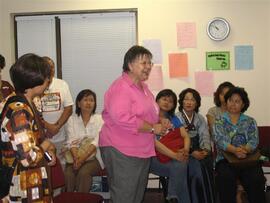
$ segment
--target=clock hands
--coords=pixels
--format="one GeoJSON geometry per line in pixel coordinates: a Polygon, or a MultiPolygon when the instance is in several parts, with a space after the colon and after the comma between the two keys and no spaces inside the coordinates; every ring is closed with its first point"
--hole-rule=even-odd
{"type": "Polygon", "coordinates": [[[220,30],[219,29],[216,25],[212,25],[212,28],[213,26],[216,30],[220,30]]]}

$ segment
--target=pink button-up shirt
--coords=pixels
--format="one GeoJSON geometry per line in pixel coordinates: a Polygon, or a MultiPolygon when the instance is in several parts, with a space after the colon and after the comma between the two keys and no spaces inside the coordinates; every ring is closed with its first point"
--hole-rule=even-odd
{"type": "Polygon", "coordinates": [[[155,101],[153,94],[151,93],[146,84],[143,83],[143,90],[133,83],[127,73],[123,73],[122,76],[115,80],[105,94],[104,101],[104,109],[102,114],[104,122],[104,124],[101,130],[99,144],[101,146],[112,146],[124,154],[130,156],[145,158],[155,156],[154,135],[147,132],[139,132],[139,128],[142,126],[144,121],[153,124],[158,122],[159,116],[159,108],[155,101]]]}

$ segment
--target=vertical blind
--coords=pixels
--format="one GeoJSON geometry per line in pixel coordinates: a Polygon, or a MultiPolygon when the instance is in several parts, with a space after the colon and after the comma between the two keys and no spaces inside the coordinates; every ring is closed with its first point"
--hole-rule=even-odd
{"type": "Polygon", "coordinates": [[[62,57],[63,79],[69,83],[71,91],[74,96],[77,95],[80,90],[88,88],[97,93],[97,112],[101,112],[103,105],[103,100],[104,94],[113,80],[120,76],[122,71],[122,65],[125,52],[133,45],[136,44],[136,21],[134,13],[126,12],[120,13],[97,13],[80,15],[60,16],[61,22],[61,35],[62,57]]]}
{"type": "Polygon", "coordinates": [[[103,108],[103,102],[104,94],[113,80],[120,76],[122,72],[122,67],[124,55],[129,48],[137,43],[136,18],[136,12],[132,11],[128,12],[109,12],[81,14],[67,14],[39,16],[28,16],[16,17],[17,25],[17,46],[18,56],[31,52],[43,56],[49,56],[56,62],[56,52],[55,19],[56,15],[60,20],[60,28],[62,72],[62,77],[69,85],[73,98],[75,99],[80,90],[88,88],[94,91],[97,95],[97,112],[100,113],[103,108]]]}
{"type": "Polygon", "coordinates": [[[17,49],[18,57],[26,53],[34,53],[41,56],[50,56],[55,62],[56,58],[56,44],[55,27],[55,23],[54,16],[47,16],[26,16],[16,17],[15,19],[17,23],[17,49]]]}

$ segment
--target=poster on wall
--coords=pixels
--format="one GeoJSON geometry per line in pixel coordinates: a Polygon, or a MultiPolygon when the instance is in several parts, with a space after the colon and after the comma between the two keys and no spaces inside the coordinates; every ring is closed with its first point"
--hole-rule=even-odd
{"type": "Polygon", "coordinates": [[[228,51],[220,51],[216,52],[206,52],[206,69],[209,70],[229,70],[230,68],[230,52],[228,51]]]}
{"type": "Polygon", "coordinates": [[[235,69],[238,70],[250,70],[254,68],[253,55],[253,46],[249,45],[243,45],[241,46],[235,46],[235,69]]]}

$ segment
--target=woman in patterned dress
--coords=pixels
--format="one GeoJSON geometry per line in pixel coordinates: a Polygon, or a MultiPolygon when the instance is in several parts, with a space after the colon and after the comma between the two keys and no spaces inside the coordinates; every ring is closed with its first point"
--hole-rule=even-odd
{"type": "Polygon", "coordinates": [[[10,70],[10,75],[15,88],[15,93],[9,96],[6,101],[6,104],[2,110],[1,135],[1,141],[3,145],[2,152],[2,163],[11,167],[15,162],[15,168],[13,173],[12,182],[7,198],[9,202],[20,203],[34,203],[51,202],[50,176],[48,166],[55,165],[55,150],[54,145],[43,137],[43,129],[39,121],[39,116],[36,112],[35,107],[32,102],[33,98],[43,93],[48,86],[49,83],[50,69],[47,63],[40,57],[34,54],[25,54],[19,58],[10,70]],[[44,159],[44,155],[45,151],[49,153],[51,157],[51,161],[49,162],[44,159]]]}

